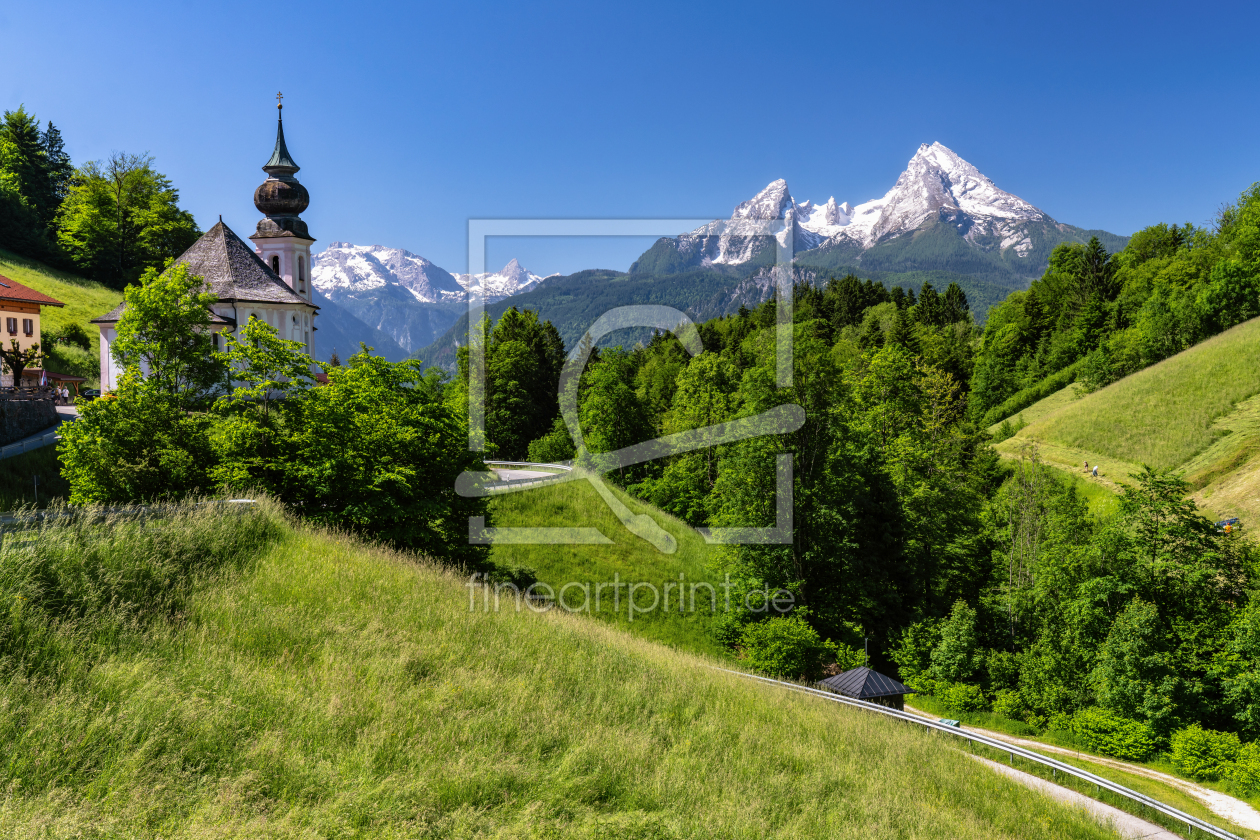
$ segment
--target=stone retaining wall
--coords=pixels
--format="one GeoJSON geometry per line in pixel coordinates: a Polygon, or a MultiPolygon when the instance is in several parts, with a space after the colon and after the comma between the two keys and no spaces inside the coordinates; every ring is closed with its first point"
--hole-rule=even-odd
{"type": "Polygon", "coordinates": [[[0,400],[0,447],[54,426],[57,422],[57,412],[53,401],[49,399],[23,400],[0,400]]]}

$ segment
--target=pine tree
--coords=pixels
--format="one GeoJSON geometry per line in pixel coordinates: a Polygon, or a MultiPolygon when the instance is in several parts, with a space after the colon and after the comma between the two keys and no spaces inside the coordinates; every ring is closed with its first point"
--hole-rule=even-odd
{"type": "Polygon", "coordinates": [[[48,164],[37,119],[21,106],[15,111],[4,111],[3,124],[0,128],[0,167],[12,180],[18,192],[37,215],[41,223],[47,225],[55,215],[58,202],[54,200],[48,177],[48,164]]]}
{"type": "Polygon", "coordinates": [[[957,283],[950,283],[944,296],[944,314],[946,323],[954,323],[970,320],[969,304],[966,295],[957,283]]]}
{"type": "Polygon", "coordinates": [[[70,182],[74,172],[70,157],[65,150],[64,143],[60,130],[49,120],[41,138],[41,146],[44,152],[46,164],[46,174],[49,192],[58,208],[68,193],[70,182]]]}

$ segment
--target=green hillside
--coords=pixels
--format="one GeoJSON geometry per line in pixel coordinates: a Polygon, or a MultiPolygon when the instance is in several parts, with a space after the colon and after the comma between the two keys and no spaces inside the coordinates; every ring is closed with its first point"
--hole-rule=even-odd
{"type": "Polygon", "coordinates": [[[45,527],[30,541],[7,541],[0,553],[0,591],[7,608],[0,626],[0,735],[6,746],[1,771],[0,837],[219,838],[583,837],[600,838],[930,837],[1087,838],[1110,836],[1087,816],[1019,787],[917,729],[719,673],[703,658],[673,651],[580,616],[472,608],[465,576],[328,533],[296,528],[268,508],[242,520],[202,511],[143,529],[117,520],[102,526],[45,527]]]}
{"type": "Polygon", "coordinates": [[[1073,385],[1022,412],[1029,424],[997,449],[1012,456],[1028,443],[1036,443],[1042,456],[1050,463],[1082,473],[1084,461],[1101,465],[1102,483],[1123,482],[1142,465],[1182,470],[1196,492],[1196,498],[1216,515],[1260,518],[1260,319],[1253,319],[1098,391],[1075,400],[1073,385]]]}
{"type": "Polygon", "coordinates": [[[92,342],[92,351],[88,354],[73,348],[68,351],[58,347],[58,352],[68,364],[57,365],[59,359],[49,363],[49,368],[63,373],[90,374],[82,367],[91,365],[95,370],[99,359],[99,329],[88,321],[112,310],[122,300],[122,293],[70,273],[51,268],[40,262],[0,249],[0,274],[65,303],[65,308],[46,307],[41,310],[41,326],[44,333],[56,330],[70,323],[76,323],[84,327],[92,342]],[[66,367],[78,367],[78,370],[62,370],[66,367]]]}

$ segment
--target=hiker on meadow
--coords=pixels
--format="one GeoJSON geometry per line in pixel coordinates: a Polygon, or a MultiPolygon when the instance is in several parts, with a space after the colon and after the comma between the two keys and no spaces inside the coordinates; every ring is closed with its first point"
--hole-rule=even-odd
{"type": "Polygon", "coordinates": [[[1087,460],[1084,461],[1084,466],[1087,472],[1088,470],[1089,472],[1089,465],[1087,460]]]}
{"type": "Polygon", "coordinates": [[[1098,467],[1099,466],[1095,465],[1092,471],[1092,473],[1093,477],[1097,478],[1098,476],[1098,467]]]}

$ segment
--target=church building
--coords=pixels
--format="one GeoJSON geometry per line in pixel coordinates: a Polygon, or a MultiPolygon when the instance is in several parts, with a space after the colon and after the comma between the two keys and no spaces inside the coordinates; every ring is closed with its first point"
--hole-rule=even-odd
{"type": "MultiPolygon", "coordinates": [[[[309,205],[309,194],[294,176],[299,170],[285,144],[281,109],[274,152],[262,168],[269,177],[254,191],[254,206],[265,215],[250,238],[254,244],[252,248],[220,220],[173,263],[187,265],[190,274],[202,276],[218,299],[210,308],[211,326],[216,332],[241,330],[252,315],[276,328],[279,337],[304,343],[307,353],[313,355],[314,321],[319,308],[314,303],[310,275],[312,238],[300,214],[309,205]]],[[[125,302],[108,313],[91,321],[100,327],[101,387],[104,391],[116,388],[123,372],[110,352],[125,302]]]]}

